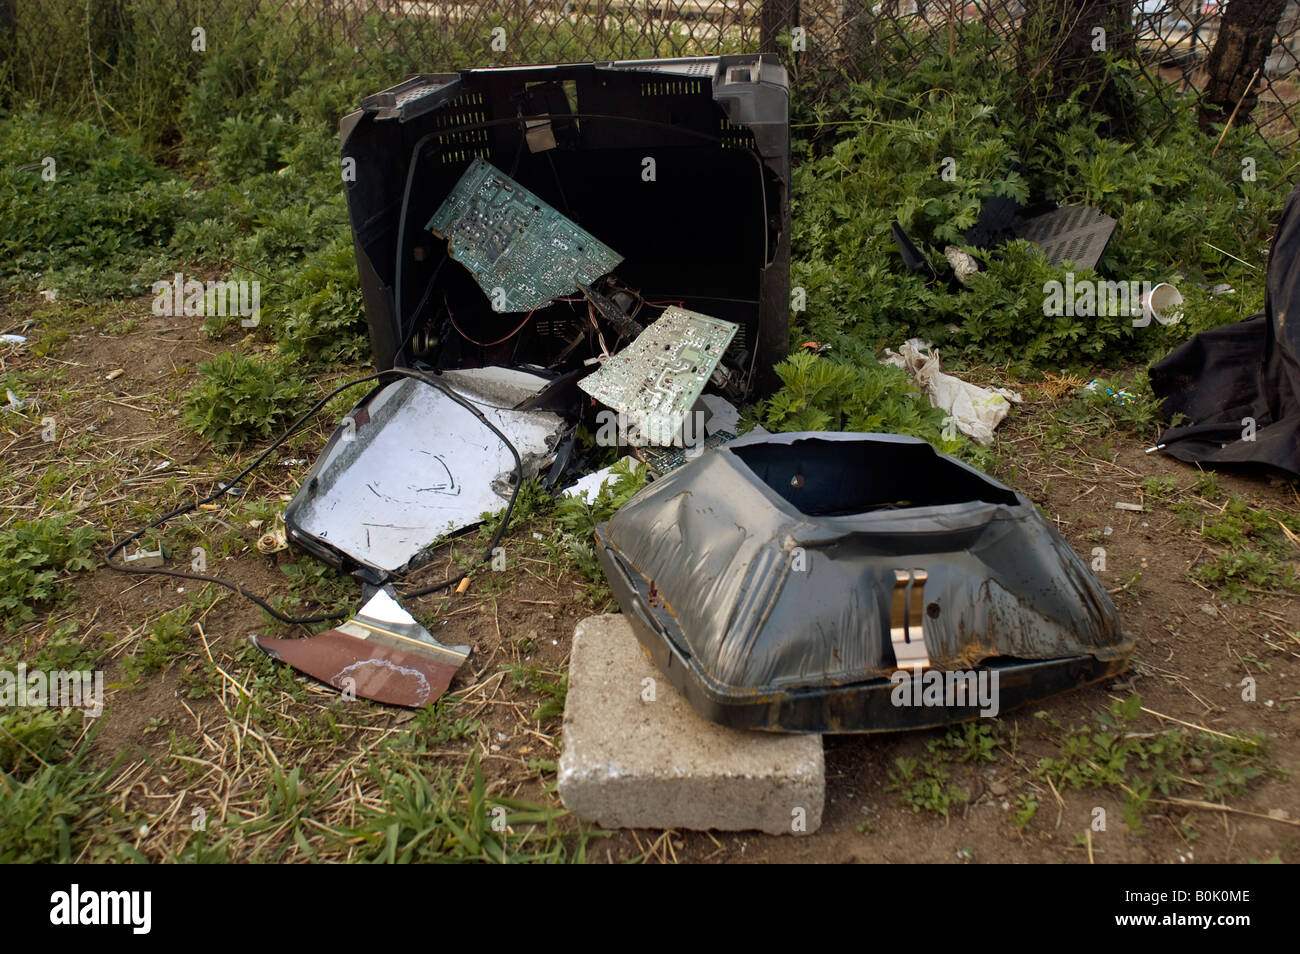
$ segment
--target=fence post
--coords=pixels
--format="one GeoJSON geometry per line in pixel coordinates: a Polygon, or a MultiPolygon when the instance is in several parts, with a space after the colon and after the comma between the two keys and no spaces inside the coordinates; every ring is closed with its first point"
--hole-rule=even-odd
{"type": "Polygon", "coordinates": [[[1287,4],[1287,0],[1229,0],[1215,44],[1207,60],[1208,79],[1198,113],[1198,122],[1207,132],[1213,124],[1225,122],[1231,117],[1235,125],[1244,122],[1253,110],[1257,98],[1255,91],[1266,83],[1264,77],[1255,78],[1256,71],[1262,72],[1268,56],[1271,51],[1279,22],[1287,4]]]}
{"type": "Polygon", "coordinates": [[[799,0],[763,0],[760,12],[760,52],[769,53],[782,53],[783,49],[779,42],[780,38],[789,38],[791,29],[799,23],[799,0]]]}

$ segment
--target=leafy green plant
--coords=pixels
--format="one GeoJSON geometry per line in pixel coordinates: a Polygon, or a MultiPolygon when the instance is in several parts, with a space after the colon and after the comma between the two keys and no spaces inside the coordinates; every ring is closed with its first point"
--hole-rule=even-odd
{"type": "MultiPolygon", "coordinates": [[[[1294,565],[1300,521],[1294,514],[1269,508],[1249,506],[1236,495],[1231,495],[1225,505],[1207,510],[1193,501],[1180,502],[1174,509],[1187,526],[1200,534],[1212,550],[1207,559],[1194,569],[1195,578],[1222,588],[1235,603],[1249,600],[1251,589],[1300,589],[1300,582],[1294,565]]],[[[1219,495],[1217,480],[1212,483],[1202,478],[1193,488],[1193,492],[1219,495]]]]}
{"type": "Polygon", "coordinates": [[[310,258],[292,275],[285,291],[286,301],[282,307],[287,317],[279,334],[282,347],[287,356],[333,365],[353,363],[363,356],[368,350],[354,250],[351,242],[339,239],[310,258]]]}
{"type": "MultiPolygon", "coordinates": [[[[1009,366],[1014,375],[1040,368],[1115,366],[1160,355],[1196,331],[1248,317],[1262,304],[1263,286],[1255,264],[1284,195],[1286,177],[1264,142],[1234,129],[1211,160],[1215,142],[1198,128],[1190,105],[1170,115],[1163,106],[1178,91],[1155,87],[1116,60],[1108,76],[1133,101],[1131,137],[1111,139],[1106,115],[1089,107],[1084,88],[1067,98],[1049,97],[1026,114],[1019,96],[1025,84],[1006,59],[990,55],[976,36],[950,54],[933,49],[915,58],[897,27],[873,21],[865,47],[878,56],[904,55],[910,67],[860,84],[809,76],[796,97],[796,127],[805,138],[794,145],[792,285],[806,293],[806,309],[795,316],[792,344],[813,338],[847,363],[867,368],[880,346],[918,335],[941,347],[946,365],[960,367],[963,360],[1009,366]],[[1049,265],[1037,249],[1018,241],[985,251],[966,247],[967,231],[989,199],[1028,197],[1098,207],[1120,223],[1095,272],[1049,265]],[[1171,281],[1184,293],[1185,318],[1179,323],[1134,328],[1127,313],[1088,317],[1046,313],[1048,282],[1063,282],[1071,270],[1076,280],[1171,281]],[[921,248],[937,271],[946,269],[942,249],[949,243],[976,253],[985,266],[958,290],[905,270],[890,230],[895,219],[921,248]],[[1241,157],[1250,157],[1261,171],[1253,182],[1240,181],[1241,157]],[[1227,295],[1204,290],[1222,282],[1238,290],[1227,295]],[[1008,114],[1023,116],[1016,124],[999,121],[1008,114]]],[[[1155,418],[1154,405],[1141,401],[1106,411],[1112,421],[1142,427],[1155,418]]],[[[778,415],[786,403],[818,406],[799,394],[775,397],[778,415]]],[[[824,407],[803,419],[835,422],[841,415],[824,407]]]]}
{"type": "Polygon", "coordinates": [[[970,798],[966,790],[951,781],[950,773],[943,758],[935,756],[939,746],[934,739],[926,744],[927,756],[924,760],[902,757],[897,758],[893,767],[889,769],[885,789],[898,793],[903,804],[918,813],[924,809],[947,818],[954,803],[963,804],[970,798]]]}
{"type": "Polygon", "coordinates": [[[86,293],[101,297],[117,294],[143,294],[151,282],[171,273],[161,254],[179,222],[194,213],[199,194],[180,177],[150,161],[134,139],[112,137],[89,122],[60,122],[49,116],[30,113],[6,117],[0,128],[0,208],[7,226],[0,235],[0,281],[19,288],[35,278],[42,289],[56,289],[64,298],[86,293]]]}
{"type": "Polygon", "coordinates": [[[0,620],[11,633],[22,623],[35,619],[37,604],[60,601],[67,594],[60,582],[62,574],[95,568],[94,548],[103,535],[91,526],[72,526],[72,517],[66,515],[18,522],[0,532],[0,620]]]}
{"type": "Polygon", "coordinates": [[[1144,479],[1142,483],[1143,491],[1146,496],[1158,499],[1168,499],[1179,489],[1180,480],[1176,474],[1163,477],[1149,477],[1144,479]]]}
{"type": "Polygon", "coordinates": [[[586,832],[568,838],[555,824],[568,813],[563,810],[518,799],[488,796],[477,752],[458,775],[446,770],[427,775],[406,763],[374,773],[382,786],[382,797],[363,805],[358,824],[346,833],[350,841],[358,844],[363,857],[377,863],[536,862],[585,861],[586,832]]]}
{"type": "Polygon", "coordinates": [[[609,519],[647,483],[648,471],[644,466],[633,468],[632,459],[624,457],[614,464],[609,477],[603,483],[598,492],[593,495],[590,503],[578,495],[561,498],[555,508],[556,519],[563,532],[561,543],[581,573],[593,582],[603,581],[604,576],[590,540],[597,525],[609,519]]]}
{"type": "Polygon", "coordinates": [[[80,846],[91,837],[108,811],[109,801],[104,791],[110,772],[86,769],[83,750],[69,762],[44,764],[25,780],[0,770],[0,863],[69,863],[78,859],[80,846]]]}
{"type": "Polygon", "coordinates": [[[946,441],[942,434],[944,416],[911,384],[907,374],[900,369],[878,363],[868,355],[852,364],[813,355],[807,351],[793,354],[774,368],[784,386],[763,405],[762,422],[770,429],[780,431],[827,430],[882,431],[911,434],[929,441],[942,449],[954,449],[961,445],[957,440],[946,441]]]}
{"type": "Polygon", "coordinates": [[[191,623],[194,613],[194,604],[186,604],[178,609],[162,614],[150,628],[148,634],[141,639],[132,655],[125,660],[125,668],[130,679],[162,671],[176,658],[185,653],[190,645],[191,623]]]}
{"type": "Polygon", "coordinates": [[[1197,568],[1196,577],[1202,581],[1223,588],[1229,598],[1235,602],[1246,602],[1249,598],[1249,588],[1300,590],[1300,580],[1293,565],[1282,563],[1268,554],[1249,548],[1243,548],[1213,556],[1210,560],[1197,568]]]}
{"type": "Polygon", "coordinates": [[[999,744],[997,724],[985,721],[973,721],[950,727],[946,732],[943,743],[948,749],[956,750],[958,761],[974,763],[995,761],[995,754],[999,744]]]}
{"type": "Polygon", "coordinates": [[[1263,738],[1226,737],[1182,729],[1171,729],[1155,733],[1138,733],[1129,728],[1141,711],[1141,698],[1136,694],[1115,702],[1098,719],[1098,725],[1084,725],[1068,731],[1060,741],[1059,756],[1041,759],[1033,773],[1060,788],[1088,789],[1113,788],[1125,796],[1125,817],[1131,829],[1140,831],[1143,817],[1151,808],[1154,798],[1179,794],[1185,789],[1193,760],[1206,770],[1201,785],[1208,796],[1221,799],[1243,793],[1252,781],[1279,771],[1270,758],[1263,738]]]}
{"type": "Polygon", "coordinates": [[[1096,433],[1115,428],[1142,436],[1149,434],[1161,421],[1159,405],[1151,393],[1149,381],[1145,371],[1097,378],[1089,386],[1076,389],[1070,401],[1058,411],[1059,422],[1096,433]]]}
{"type": "Polygon", "coordinates": [[[533,719],[538,722],[563,714],[568,686],[568,673],[546,673],[531,666],[526,668],[517,664],[511,664],[506,667],[511,676],[512,686],[515,690],[527,689],[544,697],[542,702],[533,713],[533,719]],[[548,679],[547,675],[554,676],[559,675],[557,679],[548,679]]]}
{"type": "Polygon", "coordinates": [[[290,419],[306,409],[307,384],[296,378],[292,366],[281,360],[262,361],[234,352],[224,352],[197,367],[203,380],[185,396],[183,419],[185,423],[219,448],[269,438],[290,419]]]}
{"type": "Polygon", "coordinates": [[[1027,828],[1035,815],[1038,807],[1037,799],[1026,793],[1022,793],[1017,796],[1015,808],[1011,811],[1011,819],[1016,828],[1022,831],[1027,828]]]}
{"type": "Polygon", "coordinates": [[[0,709],[0,863],[68,863],[77,859],[86,843],[104,834],[103,823],[111,810],[106,784],[116,768],[116,762],[105,768],[88,766],[87,753],[99,722],[87,733],[83,714],[75,709],[15,707],[0,709]]]}
{"type": "Polygon", "coordinates": [[[479,727],[481,723],[470,716],[458,716],[454,714],[459,700],[454,696],[445,696],[421,710],[409,731],[406,751],[426,751],[428,746],[439,747],[453,741],[470,737],[479,727]]]}

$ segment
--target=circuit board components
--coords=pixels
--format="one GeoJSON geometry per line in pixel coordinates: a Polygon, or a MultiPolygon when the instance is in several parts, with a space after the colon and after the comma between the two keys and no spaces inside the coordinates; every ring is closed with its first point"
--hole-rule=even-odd
{"type": "Polygon", "coordinates": [[[498,314],[533,310],[558,297],[579,292],[579,285],[589,285],[613,270],[623,257],[485,160],[476,157],[425,227],[449,243],[449,255],[469,269],[498,314]]]}
{"type": "Polygon", "coordinates": [[[627,438],[630,443],[668,445],[678,439],[685,420],[736,333],[739,325],[671,305],[627,347],[605,360],[599,369],[579,382],[580,389],[628,418],[627,438]]]}

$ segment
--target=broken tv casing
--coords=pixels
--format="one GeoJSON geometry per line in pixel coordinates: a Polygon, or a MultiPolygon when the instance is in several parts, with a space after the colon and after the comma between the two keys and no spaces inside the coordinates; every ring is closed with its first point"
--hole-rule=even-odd
{"type": "MultiPolygon", "coordinates": [[[[573,426],[589,401],[575,383],[592,372],[595,340],[574,301],[600,294],[586,285],[607,270],[644,300],[643,325],[674,304],[739,326],[726,352],[740,384],[734,397],[757,396],[773,385],[772,369],[788,345],[789,151],[787,74],[774,57],[750,55],[476,70],[414,77],[370,98],[340,123],[345,187],[375,367],[417,368],[445,379],[511,433],[535,438],[520,448],[525,473],[554,483],[572,450],[573,426]],[[494,375],[532,379],[531,394],[516,381],[493,399],[494,375]],[[571,265],[582,290],[553,303],[545,300],[569,286],[571,265]]],[[[299,548],[376,584],[420,565],[432,542],[506,506],[516,477],[496,436],[419,382],[406,380],[375,389],[344,421],[285,513],[287,536],[299,548]],[[483,467],[466,458],[478,445],[483,467]]]]}
{"type": "Polygon", "coordinates": [[[998,711],[1118,674],[1125,669],[1134,641],[1122,634],[1114,606],[1097,578],[1028,499],[914,437],[836,432],[746,436],[704,453],[697,461],[649,485],[596,530],[597,552],[615,597],[656,664],[697,710],[715,722],[739,728],[792,732],[872,732],[936,726],[979,717],[982,705],[971,697],[968,705],[898,705],[892,678],[922,660],[928,672],[998,672],[998,711]]]}
{"type": "Polygon", "coordinates": [[[499,348],[480,352],[444,329],[445,310],[476,340],[490,343],[509,333],[526,315],[494,313],[471,273],[457,262],[443,262],[447,242],[425,227],[475,158],[486,160],[622,256],[616,276],[651,302],[668,302],[741,326],[728,352],[745,360],[747,397],[765,394],[778,384],[771,369],[788,350],[790,222],[789,197],[789,100],[786,71],[772,55],[730,56],[479,69],[417,76],[372,97],[340,123],[347,199],[375,366],[380,369],[422,361],[435,369],[490,364],[578,370],[587,354],[570,355],[564,369],[552,365],[572,332],[567,308],[540,307],[523,332],[499,348]],[[396,304],[398,242],[403,247],[401,302],[396,304]],[[403,232],[402,205],[408,174],[412,183],[403,232]],[[412,329],[412,320],[434,326],[412,329]]]}

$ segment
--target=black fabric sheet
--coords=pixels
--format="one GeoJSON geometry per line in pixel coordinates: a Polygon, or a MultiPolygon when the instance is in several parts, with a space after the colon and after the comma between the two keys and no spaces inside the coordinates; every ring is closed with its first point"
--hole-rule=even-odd
{"type": "Polygon", "coordinates": [[[1185,342],[1151,368],[1150,377],[1154,396],[1165,399],[1162,410],[1168,420],[1180,412],[1186,419],[1165,431],[1159,439],[1165,453],[1182,460],[1213,465],[1275,468],[1300,477],[1300,184],[1287,199],[1269,253],[1266,277],[1265,311],[1246,320],[1206,331],[1185,342]],[[1246,418],[1254,418],[1253,440],[1249,439],[1246,418]]]}

